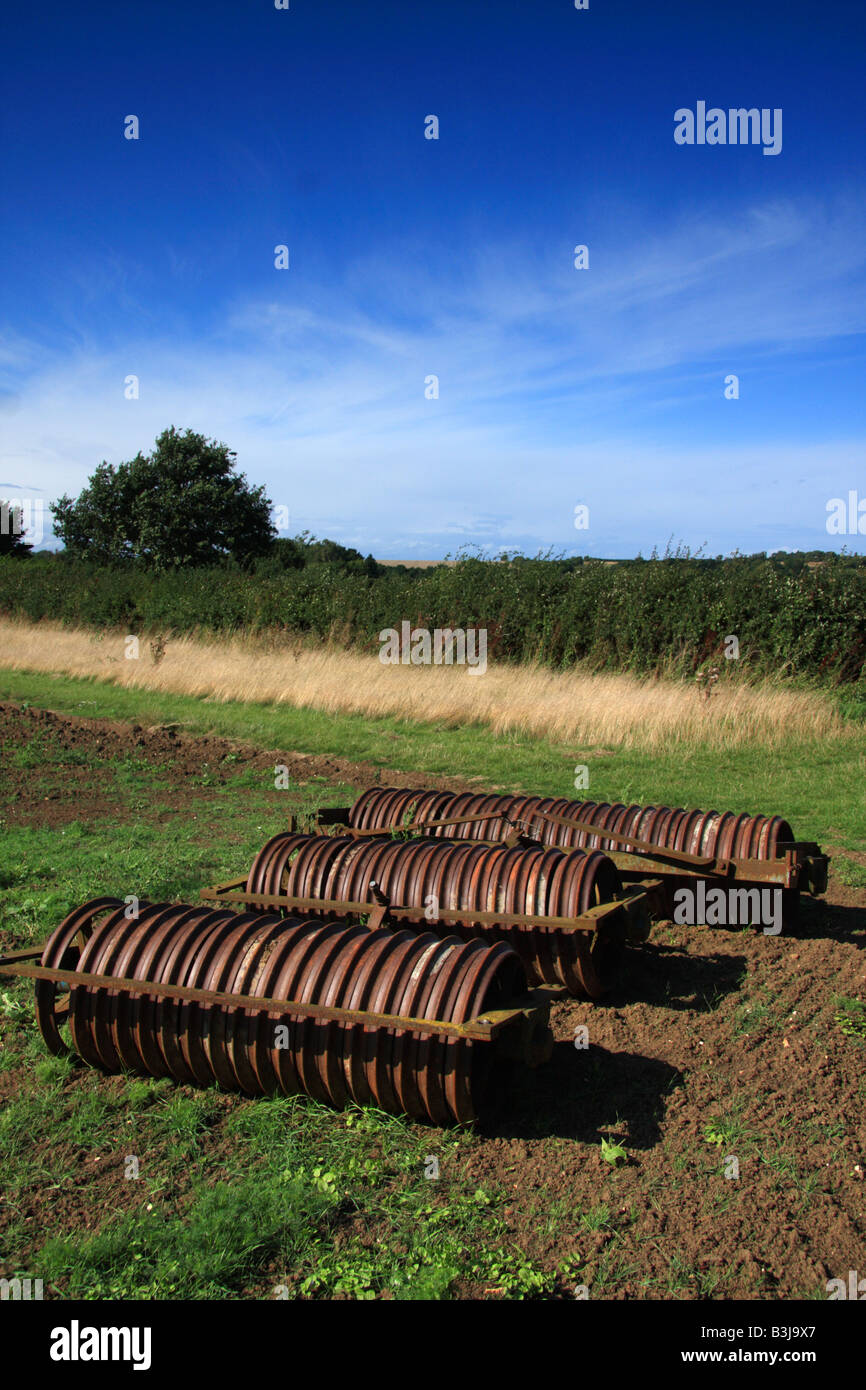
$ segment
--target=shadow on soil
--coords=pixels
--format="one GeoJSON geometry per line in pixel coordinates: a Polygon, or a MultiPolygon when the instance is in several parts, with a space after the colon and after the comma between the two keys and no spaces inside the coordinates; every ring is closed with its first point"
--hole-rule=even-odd
{"type": "Polygon", "coordinates": [[[651,1149],[659,1140],[666,1098],[680,1083],[683,1075],[668,1063],[631,1052],[612,1052],[600,1046],[578,1051],[570,1041],[556,1042],[551,1060],[535,1071],[519,1070],[503,1074],[501,1084],[485,1118],[477,1123],[479,1137],[526,1138],[563,1137],[598,1145],[610,1127],[623,1122],[628,1123],[629,1149],[651,1149]]]}
{"type": "Polygon", "coordinates": [[[677,947],[647,942],[627,950],[617,987],[611,990],[597,1006],[618,1008],[639,1002],[676,1011],[708,1011],[714,1009],[723,997],[738,990],[746,969],[746,957],[711,953],[711,937],[705,935],[701,944],[706,947],[700,954],[677,947]]]}
{"type": "Polygon", "coordinates": [[[842,941],[862,949],[866,948],[866,907],[826,903],[821,900],[811,900],[804,897],[801,901],[799,920],[785,932],[794,939],[824,939],[842,941]]]}

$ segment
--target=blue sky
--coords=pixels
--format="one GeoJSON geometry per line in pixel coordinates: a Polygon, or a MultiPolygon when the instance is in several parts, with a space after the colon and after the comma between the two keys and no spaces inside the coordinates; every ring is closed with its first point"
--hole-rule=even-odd
{"type": "Polygon", "coordinates": [[[438,558],[465,545],[628,557],[675,538],[707,552],[866,547],[866,535],[828,536],[827,501],[866,491],[864,357],[866,258],[862,78],[866,12],[860,0],[733,0],[725,5],[595,0],[582,12],[569,0],[441,0],[436,4],[292,0],[286,11],[265,0],[70,6],[53,0],[5,18],[0,247],[0,496],[44,498],[78,492],[101,459],[118,462],[146,450],[168,424],[200,430],[237,450],[239,467],[289,513],[289,534],[306,528],[385,558],[438,558]],[[782,152],[766,157],[759,145],[677,146],[673,113],[697,105],[782,109],[782,152]],[[124,117],[138,115],[140,139],[124,139],[124,117]],[[575,245],[589,246],[589,269],[574,269],[575,245]],[[289,246],[290,269],[274,268],[276,245],[289,246]],[[574,529],[575,505],[589,507],[589,529],[574,529]],[[439,116],[439,140],[423,138],[427,115],[439,116]],[[739,400],[724,399],[727,375],[739,376],[739,400]],[[139,400],[124,398],[124,379],[139,377],[139,400]],[[425,378],[437,375],[439,399],[425,399],[425,378]]]}

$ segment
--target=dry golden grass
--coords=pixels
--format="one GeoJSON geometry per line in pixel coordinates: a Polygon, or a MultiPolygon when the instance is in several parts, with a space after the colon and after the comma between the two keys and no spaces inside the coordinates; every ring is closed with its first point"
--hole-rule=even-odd
{"type": "Polygon", "coordinates": [[[50,623],[32,624],[0,618],[0,666],[94,678],[126,686],[227,701],[288,704],[333,713],[425,720],[451,726],[480,722],[499,733],[514,731],[587,746],[664,748],[674,744],[706,747],[775,746],[799,740],[834,740],[858,735],[822,693],[721,680],[706,701],[693,683],[638,679],[627,675],[552,671],[542,667],[490,666],[485,674],[470,674],[466,667],[382,665],[376,657],[335,648],[236,639],[217,642],[193,638],[167,638],[161,655],[154,635],[141,639],[139,659],[126,659],[122,634],[99,635],[50,623]]]}

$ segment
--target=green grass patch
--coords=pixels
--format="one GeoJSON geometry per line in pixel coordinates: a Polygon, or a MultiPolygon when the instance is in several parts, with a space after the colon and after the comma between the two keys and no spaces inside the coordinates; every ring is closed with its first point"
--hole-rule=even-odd
{"type": "Polygon", "coordinates": [[[866,1040],[866,1003],[856,999],[840,996],[835,1001],[836,1010],[834,1016],[834,1020],[839,1029],[845,1036],[861,1042],[866,1040]]]}
{"type": "MultiPolygon", "coordinates": [[[[133,1211],[107,1221],[98,1232],[48,1239],[37,1254],[38,1275],[60,1291],[79,1298],[216,1298],[244,1294],[255,1297],[440,1299],[462,1286],[484,1286],[493,1296],[530,1298],[553,1290],[560,1272],[541,1268],[504,1238],[505,1225],[497,1210],[503,1198],[464,1181],[459,1160],[463,1136],[423,1132],[409,1122],[373,1110],[353,1109],[339,1115],[302,1097],[242,1102],[218,1125],[219,1138],[232,1144],[216,1181],[207,1181],[197,1169],[190,1189],[180,1201],[153,1191],[133,1211]],[[426,1178],[431,1148],[440,1159],[440,1179],[426,1178]]],[[[210,1093],[191,1097],[182,1091],[147,1107],[148,1130],[203,1144],[219,1109],[210,1093]]]]}
{"type": "Polygon", "coordinates": [[[843,856],[837,856],[833,862],[833,875],[836,880],[845,886],[857,889],[866,887],[866,866],[843,856]]]}
{"type": "Polygon", "coordinates": [[[261,747],[340,756],[382,768],[410,768],[435,778],[447,774],[477,779],[479,786],[559,796],[574,796],[574,766],[578,760],[589,766],[589,798],[780,814],[790,820],[799,838],[827,840],[832,827],[833,841],[854,852],[866,849],[866,803],[850,794],[853,755],[851,744],[794,743],[781,750],[694,748],[679,757],[661,758],[651,750],[618,749],[596,757],[591,751],[512,733],[500,735],[477,725],[448,730],[438,725],[351,715],[333,715],[294,707],[212,702],[188,697],[122,688],[94,681],[3,670],[0,674],[0,698],[22,700],[68,713],[150,724],[177,723],[189,734],[214,734],[261,747]]]}
{"type": "Polygon", "coordinates": [[[85,1299],[206,1299],[228,1296],[269,1254],[293,1261],[313,1239],[318,1221],[331,1203],[313,1188],[300,1183],[262,1184],[252,1175],[232,1183],[224,1182],[199,1189],[182,1213],[151,1207],[119,1219],[92,1236],[49,1240],[40,1251],[39,1264],[43,1279],[53,1284],[62,1279],[72,1296],[85,1299]]]}

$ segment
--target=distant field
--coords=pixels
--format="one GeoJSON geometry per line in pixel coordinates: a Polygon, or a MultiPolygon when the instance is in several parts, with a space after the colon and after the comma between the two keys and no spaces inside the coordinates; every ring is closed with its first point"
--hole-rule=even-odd
{"type": "Polygon", "coordinates": [[[407,568],[424,569],[430,569],[442,565],[450,567],[454,567],[458,562],[453,560],[378,560],[377,563],[384,566],[392,567],[403,566],[407,568]]]}
{"type": "MultiPolygon", "coordinates": [[[[456,560],[408,560],[378,559],[377,563],[384,566],[392,567],[403,566],[407,568],[424,569],[431,569],[439,566],[456,567],[460,562],[456,560]]],[[[607,565],[614,565],[622,562],[613,559],[608,560],[602,560],[598,562],[607,565]]]]}

